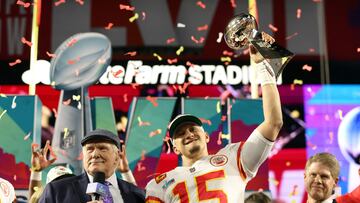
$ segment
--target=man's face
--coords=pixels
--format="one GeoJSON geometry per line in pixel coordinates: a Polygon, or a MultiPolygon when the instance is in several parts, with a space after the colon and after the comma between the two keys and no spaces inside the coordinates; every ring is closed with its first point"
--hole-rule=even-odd
{"type": "Polygon", "coordinates": [[[308,193],[311,198],[318,201],[322,201],[328,199],[332,194],[332,193],[336,186],[338,179],[338,178],[334,179],[331,174],[329,168],[325,166],[318,162],[315,162],[310,165],[305,173],[304,180],[305,178],[305,186],[308,193]]]}
{"type": "Polygon", "coordinates": [[[102,141],[98,142],[90,142],[85,144],[82,149],[83,153],[83,164],[86,171],[90,174],[94,176],[95,172],[103,172],[105,173],[105,177],[108,178],[112,175],[117,167],[119,160],[119,151],[116,147],[116,146],[110,143],[106,142],[100,142],[102,141]]]}
{"type": "Polygon", "coordinates": [[[186,123],[179,125],[176,129],[173,137],[174,143],[174,150],[176,154],[181,154],[186,157],[192,159],[190,158],[196,157],[207,149],[207,144],[209,141],[209,136],[204,132],[203,128],[193,123],[186,123]]]}

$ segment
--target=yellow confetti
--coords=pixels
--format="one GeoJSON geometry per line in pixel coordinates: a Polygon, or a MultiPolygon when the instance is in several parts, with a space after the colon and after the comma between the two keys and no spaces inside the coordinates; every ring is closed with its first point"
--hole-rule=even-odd
{"type": "Polygon", "coordinates": [[[143,122],[142,121],[139,115],[137,118],[139,123],[143,122]]]}
{"type": "Polygon", "coordinates": [[[338,112],[340,120],[343,120],[343,114],[342,110],[338,110],[338,112]]]}
{"type": "Polygon", "coordinates": [[[56,81],[52,81],[50,85],[54,87],[56,83],[54,82],[56,81]]]}
{"type": "Polygon", "coordinates": [[[184,47],[183,46],[179,46],[181,47],[176,51],[176,53],[178,56],[184,51],[184,47]]]}
{"type": "Polygon", "coordinates": [[[131,22],[131,23],[137,19],[139,18],[139,14],[138,13],[134,13],[136,14],[130,18],[129,17],[129,22],[131,22]]]}
{"type": "Polygon", "coordinates": [[[221,62],[231,62],[231,58],[229,57],[221,57],[220,61],[221,59],[221,62]]]}
{"type": "Polygon", "coordinates": [[[5,94],[1,93],[0,92],[0,97],[7,98],[7,96],[5,94]]]}
{"type": "Polygon", "coordinates": [[[81,96],[79,95],[72,95],[72,99],[76,101],[80,101],[81,96]]]}
{"type": "Polygon", "coordinates": [[[153,56],[158,58],[159,61],[163,60],[161,59],[163,58],[156,53],[154,53],[153,56]]]}
{"type": "Polygon", "coordinates": [[[303,85],[303,81],[302,80],[294,79],[293,84],[302,85],[303,85]]]}
{"type": "Polygon", "coordinates": [[[0,118],[0,120],[3,116],[7,111],[8,110],[5,110],[1,113],[0,118]]]}
{"type": "Polygon", "coordinates": [[[64,128],[64,139],[66,139],[69,134],[69,129],[68,128],[64,128]]]}
{"type": "Polygon", "coordinates": [[[216,105],[216,112],[219,113],[221,112],[221,108],[220,101],[218,101],[216,105]]]}
{"type": "Polygon", "coordinates": [[[230,134],[221,134],[221,138],[223,139],[227,139],[230,140],[230,134]]]}

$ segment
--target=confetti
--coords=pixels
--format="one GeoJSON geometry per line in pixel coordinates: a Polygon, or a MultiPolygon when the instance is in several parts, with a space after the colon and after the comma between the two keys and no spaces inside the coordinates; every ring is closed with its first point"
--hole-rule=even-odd
{"type": "Polygon", "coordinates": [[[156,129],[158,130],[155,130],[149,133],[149,137],[153,137],[153,136],[161,134],[162,130],[160,129],[156,129]]]}
{"type": "Polygon", "coordinates": [[[204,37],[200,37],[200,39],[198,40],[193,36],[191,36],[191,40],[195,42],[196,44],[203,43],[205,39],[204,37]]]}
{"type": "Polygon", "coordinates": [[[0,92],[0,97],[7,98],[7,96],[5,94],[1,93],[0,92]]]}
{"type": "Polygon", "coordinates": [[[118,78],[119,77],[122,72],[123,74],[123,70],[121,69],[117,71],[112,71],[111,69],[111,75],[112,73],[113,77],[118,78]]]}
{"type": "Polygon", "coordinates": [[[302,10],[301,9],[297,9],[296,16],[297,19],[300,19],[301,18],[301,14],[302,10]]]}
{"type": "Polygon", "coordinates": [[[25,134],[24,140],[26,140],[30,137],[31,133],[30,131],[26,136],[25,134]]]}
{"type": "Polygon", "coordinates": [[[0,115],[0,120],[2,118],[7,111],[8,110],[4,110],[0,115]]]}
{"type": "Polygon", "coordinates": [[[298,79],[294,79],[293,84],[302,85],[303,83],[303,81],[298,79]]]}
{"type": "Polygon", "coordinates": [[[221,43],[223,35],[222,31],[221,33],[220,31],[218,34],[218,39],[216,41],[217,43],[221,43]]]}
{"type": "Polygon", "coordinates": [[[166,40],[167,45],[168,44],[172,44],[171,43],[175,42],[175,38],[170,38],[166,40]]]}
{"type": "Polygon", "coordinates": [[[233,56],[234,53],[233,52],[229,52],[225,50],[224,50],[222,54],[226,56],[233,56]]]}
{"type": "Polygon", "coordinates": [[[316,52],[315,51],[315,49],[313,48],[309,48],[309,52],[312,53],[316,52]]]}
{"type": "Polygon", "coordinates": [[[357,52],[360,53],[360,48],[357,48],[357,52]]]}
{"type": "Polygon", "coordinates": [[[202,118],[198,118],[200,119],[202,123],[210,125],[212,125],[212,122],[209,120],[202,118]]]}
{"type": "Polygon", "coordinates": [[[337,112],[338,112],[340,120],[343,120],[343,114],[342,110],[339,109],[337,112]]]}
{"type": "Polygon", "coordinates": [[[32,45],[32,43],[31,42],[26,40],[26,38],[22,37],[21,40],[22,43],[28,45],[30,48],[32,45]]]}
{"type": "Polygon", "coordinates": [[[150,96],[147,96],[146,99],[152,103],[154,107],[157,107],[158,105],[157,100],[158,99],[150,96]]]}
{"type": "Polygon", "coordinates": [[[62,102],[64,105],[69,105],[71,103],[71,99],[69,99],[62,102]]]}
{"type": "Polygon", "coordinates": [[[11,62],[10,61],[9,66],[15,66],[15,65],[20,63],[23,62],[19,59],[17,59],[13,62],[11,62]]]}
{"type": "Polygon", "coordinates": [[[135,21],[135,20],[139,18],[139,17],[138,13],[135,13],[134,16],[133,15],[130,19],[129,17],[129,22],[131,22],[131,23],[135,21]]]}
{"type": "Polygon", "coordinates": [[[218,101],[216,105],[216,112],[219,113],[221,112],[221,108],[220,101],[218,101]]]}
{"type": "Polygon", "coordinates": [[[77,0],[75,1],[81,5],[84,5],[84,1],[82,0],[77,0]]]}
{"type": "Polygon", "coordinates": [[[167,59],[167,62],[170,64],[177,63],[178,61],[178,59],[176,58],[172,59],[167,59]]]}
{"type": "Polygon", "coordinates": [[[144,12],[142,12],[142,20],[144,21],[146,17],[146,13],[144,12]]]}
{"type": "Polygon", "coordinates": [[[136,83],[132,83],[131,85],[133,89],[134,89],[138,88],[136,87],[140,85],[136,83]]]}
{"type": "Polygon", "coordinates": [[[189,61],[187,61],[186,64],[187,66],[192,67],[196,64],[193,64],[189,61]]]}
{"type": "Polygon", "coordinates": [[[187,26],[185,24],[181,23],[177,23],[177,27],[180,28],[185,28],[187,26]]]}
{"type": "Polygon", "coordinates": [[[80,60],[77,58],[75,59],[71,59],[66,62],[70,65],[76,64],[75,63],[78,61],[80,60]]]}
{"type": "Polygon", "coordinates": [[[220,145],[222,144],[222,139],[221,141],[222,134],[221,130],[218,135],[218,137],[217,144],[220,145]]]}
{"type": "Polygon", "coordinates": [[[146,170],[146,167],[141,165],[143,164],[140,162],[138,162],[137,165],[137,169],[139,172],[142,171],[146,170]]]}
{"type": "Polygon", "coordinates": [[[47,51],[46,54],[51,58],[55,58],[56,56],[56,54],[53,54],[47,51]]]}
{"type": "Polygon", "coordinates": [[[302,70],[306,70],[310,72],[312,69],[312,67],[306,64],[302,67],[302,70]]]}
{"type": "Polygon", "coordinates": [[[81,95],[72,95],[72,99],[76,101],[80,101],[81,97],[81,95]]]}
{"type": "Polygon", "coordinates": [[[231,62],[231,58],[229,57],[222,57],[220,58],[221,62],[231,62]]]}
{"type": "Polygon", "coordinates": [[[60,0],[54,3],[55,6],[59,6],[61,4],[65,3],[65,0],[60,0]]]}
{"type": "Polygon", "coordinates": [[[236,8],[237,6],[235,0],[230,0],[230,1],[232,8],[236,8]]]}
{"type": "Polygon", "coordinates": [[[127,103],[128,101],[128,97],[127,96],[129,95],[125,94],[123,96],[124,103],[127,103]]]}
{"type": "Polygon", "coordinates": [[[156,53],[153,53],[154,58],[155,57],[157,57],[158,60],[161,61],[162,61],[162,57],[156,53]]]}
{"type": "Polygon", "coordinates": [[[138,126],[141,126],[139,127],[144,126],[150,126],[151,125],[150,122],[143,122],[140,117],[139,115],[137,119],[138,119],[138,126]]]}
{"type": "Polygon", "coordinates": [[[31,4],[27,2],[27,3],[24,2],[20,0],[18,0],[16,4],[24,7],[24,8],[28,8],[31,4]]]}
{"type": "Polygon", "coordinates": [[[122,4],[119,5],[120,10],[134,11],[135,9],[135,7],[132,7],[128,5],[122,4]]]}
{"type": "Polygon", "coordinates": [[[178,55],[178,56],[184,51],[184,47],[182,46],[181,45],[177,51],[176,50],[176,55],[178,55]]]}
{"type": "Polygon", "coordinates": [[[206,7],[206,6],[203,2],[199,1],[197,1],[197,5],[203,9],[207,8],[206,7]]]}
{"type": "Polygon", "coordinates": [[[111,23],[107,23],[109,24],[105,27],[106,30],[110,30],[113,26],[115,24],[111,23]]]}
{"type": "Polygon", "coordinates": [[[64,128],[63,133],[64,131],[64,139],[66,139],[68,137],[69,133],[69,129],[68,128],[64,128]]]}
{"type": "Polygon", "coordinates": [[[74,38],[72,39],[67,43],[67,47],[70,47],[74,45],[77,41],[78,40],[74,38]]]}
{"type": "Polygon", "coordinates": [[[146,157],[145,154],[146,156],[146,151],[144,150],[142,150],[141,155],[141,156],[140,160],[143,161],[144,161],[146,157]]]}
{"type": "Polygon", "coordinates": [[[15,99],[16,101],[17,96],[14,96],[13,100],[12,101],[11,108],[14,109],[16,108],[16,104],[15,99]]]}
{"type": "Polygon", "coordinates": [[[132,57],[136,55],[138,53],[135,51],[131,52],[128,52],[123,55],[128,55],[132,56],[132,57]]]}
{"type": "Polygon", "coordinates": [[[206,24],[207,25],[197,27],[197,30],[200,31],[204,31],[208,29],[208,25],[206,24]]]}
{"type": "Polygon", "coordinates": [[[270,29],[274,32],[277,32],[278,30],[278,28],[271,24],[268,25],[269,29],[270,29]]]}
{"type": "Polygon", "coordinates": [[[286,40],[289,40],[294,37],[298,35],[298,33],[296,31],[295,33],[287,37],[286,36],[286,40]]]}
{"type": "Polygon", "coordinates": [[[77,108],[80,110],[81,110],[82,106],[81,102],[78,102],[77,108]]]}

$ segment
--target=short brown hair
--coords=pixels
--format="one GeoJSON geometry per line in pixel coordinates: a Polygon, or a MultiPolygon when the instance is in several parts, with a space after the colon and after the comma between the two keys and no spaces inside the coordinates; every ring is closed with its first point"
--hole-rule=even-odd
{"type": "Polygon", "coordinates": [[[305,168],[305,172],[307,171],[311,164],[316,162],[320,163],[325,166],[328,167],[331,174],[334,179],[338,178],[340,169],[339,163],[335,156],[329,153],[325,152],[320,152],[322,153],[318,153],[312,156],[307,160],[305,168]]]}
{"type": "Polygon", "coordinates": [[[265,194],[262,192],[255,192],[257,193],[253,193],[246,198],[244,202],[245,203],[271,203],[271,199],[265,194]]]}

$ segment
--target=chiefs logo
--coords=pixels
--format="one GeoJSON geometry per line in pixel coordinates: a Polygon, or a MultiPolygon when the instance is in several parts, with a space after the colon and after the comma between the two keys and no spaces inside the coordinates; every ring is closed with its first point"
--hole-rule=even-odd
{"type": "Polygon", "coordinates": [[[162,173],[164,174],[161,174],[156,177],[155,178],[155,182],[158,184],[163,180],[166,178],[166,173],[162,173]]]}
{"type": "Polygon", "coordinates": [[[227,156],[223,155],[213,155],[215,156],[211,157],[210,162],[212,165],[216,167],[225,165],[226,164],[228,160],[227,156]]]}

